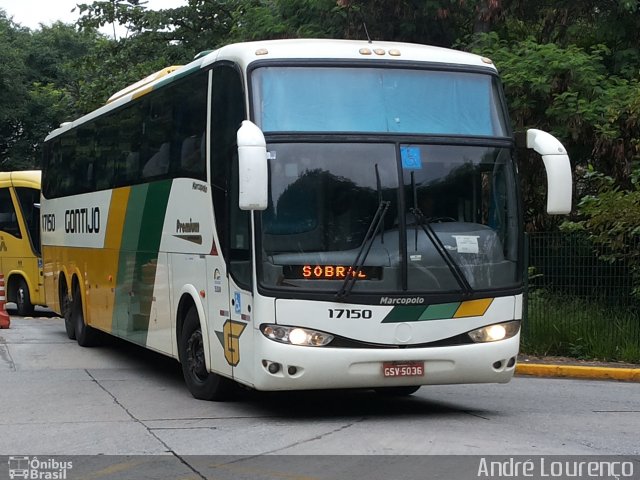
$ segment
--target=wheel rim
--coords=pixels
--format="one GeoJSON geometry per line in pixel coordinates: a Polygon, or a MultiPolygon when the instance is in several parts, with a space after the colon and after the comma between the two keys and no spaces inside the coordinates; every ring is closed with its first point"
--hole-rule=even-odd
{"type": "Polygon", "coordinates": [[[198,329],[192,333],[188,340],[186,352],[187,356],[187,363],[189,371],[192,377],[200,382],[204,382],[208,378],[208,373],[204,357],[204,348],[201,330],[198,329]]]}

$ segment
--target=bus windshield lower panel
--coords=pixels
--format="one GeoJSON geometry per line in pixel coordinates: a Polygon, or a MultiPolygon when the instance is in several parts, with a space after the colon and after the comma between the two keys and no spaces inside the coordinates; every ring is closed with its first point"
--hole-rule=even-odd
{"type": "Polygon", "coordinates": [[[270,143],[270,196],[268,209],[261,213],[261,254],[260,283],[267,288],[335,293],[340,291],[347,277],[356,276],[352,291],[359,293],[378,293],[425,294],[518,288],[521,276],[518,263],[519,229],[515,178],[509,149],[499,147],[381,143],[270,143]],[[364,241],[374,222],[377,227],[369,241],[364,241]],[[363,267],[358,270],[352,268],[359,256],[363,267]],[[374,218],[384,211],[381,222],[374,218]]]}

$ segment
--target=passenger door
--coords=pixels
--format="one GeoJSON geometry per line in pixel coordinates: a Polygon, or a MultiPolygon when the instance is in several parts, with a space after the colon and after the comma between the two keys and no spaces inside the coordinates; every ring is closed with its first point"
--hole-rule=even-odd
{"type": "Polygon", "coordinates": [[[239,210],[238,202],[238,182],[237,131],[245,117],[244,92],[240,70],[230,62],[222,62],[213,67],[210,147],[212,193],[217,234],[223,262],[217,264],[212,260],[214,271],[214,308],[209,320],[214,324],[209,326],[210,336],[214,331],[216,338],[210,338],[212,363],[219,372],[221,364],[230,369],[234,378],[250,382],[252,359],[252,329],[248,328],[250,320],[252,275],[250,249],[249,212],[239,210]]]}

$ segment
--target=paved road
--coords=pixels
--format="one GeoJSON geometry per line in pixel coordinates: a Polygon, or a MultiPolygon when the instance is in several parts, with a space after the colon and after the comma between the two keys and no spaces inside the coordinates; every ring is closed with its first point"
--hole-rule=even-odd
{"type": "Polygon", "coordinates": [[[633,383],[517,377],[508,385],[475,385],[425,387],[409,398],[387,399],[366,391],[347,391],[284,393],[244,392],[238,401],[229,404],[194,400],[185,388],[177,362],[113,339],[102,346],[85,350],[66,338],[62,320],[42,313],[39,318],[12,317],[12,328],[0,332],[0,455],[131,455],[164,454],[179,459],[179,468],[186,468],[183,455],[372,455],[439,454],[492,455],[640,455],[640,384],[633,383]]]}

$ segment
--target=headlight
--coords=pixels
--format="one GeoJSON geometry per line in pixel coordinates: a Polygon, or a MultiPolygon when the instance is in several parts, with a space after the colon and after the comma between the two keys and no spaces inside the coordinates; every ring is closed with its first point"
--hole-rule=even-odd
{"type": "Polygon", "coordinates": [[[270,339],[281,343],[306,346],[324,346],[330,343],[334,339],[333,335],[323,332],[297,327],[292,327],[277,325],[265,324],[267,325],[261,325],[260,329],[264,336],[270,339]]]}
{"type": "Polygon", "coordinates": [[[507,339],[513,337],[519,332],[520,326],[520,320],[490,325],[468,332],[469,337],[476,343],[481,343],[497,341],[507,339]]]}

